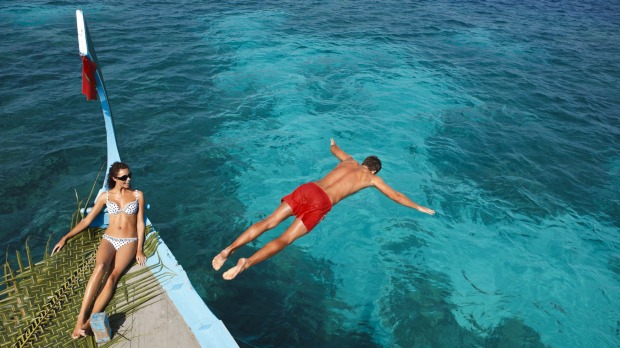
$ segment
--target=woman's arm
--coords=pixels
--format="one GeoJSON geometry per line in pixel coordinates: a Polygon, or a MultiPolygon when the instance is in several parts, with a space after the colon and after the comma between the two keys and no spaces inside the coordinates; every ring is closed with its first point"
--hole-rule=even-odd
{"type": "Polygon", "coordinates": [[[97,215],[101,212],[106,200],[102,193],[98,198],[90,213],[83,219],[72,229],[64,236],[61,239],[54,247],[52,250],[51,255],[60,250],[65,244],[69,239],[81,232],[89,226],[97,215]]]}
{"type": "Polygon", "coordinates": [[[136,220],[137,228],[138,240],[136,256],[136,260],[139,265],[144,265],[147,259],[143,251],[143,248],[145,236],[145,221],[144,217],[145,201],[143,192],[138,191],[138,198],[139,208],[137,216],[137,222],[136,220]]]}

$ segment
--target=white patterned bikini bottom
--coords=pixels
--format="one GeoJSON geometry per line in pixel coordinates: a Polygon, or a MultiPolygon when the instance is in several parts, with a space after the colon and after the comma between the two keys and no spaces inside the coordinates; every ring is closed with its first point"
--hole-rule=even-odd
{"type": "Polygon", "coordinates": [[[103,238],[104,239],[105,239],[112,244],[114,248],[118,251],[121,247],[129,243],[134,242],[138,240],[138,238],[120,238],[112,237],[104,233],[103,238]]]}

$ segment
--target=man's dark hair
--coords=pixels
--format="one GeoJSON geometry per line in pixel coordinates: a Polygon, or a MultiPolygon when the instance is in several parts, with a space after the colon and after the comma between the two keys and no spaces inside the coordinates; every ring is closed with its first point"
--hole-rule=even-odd
{"type": "Polygon", "coordinates": [[[369,170],[376,172],[374,173],[376,174],[381,170],[382,166],[381,162],[378,157],[374,156],[368,156],[368,157],[364,159],[362,165],[366,166],[369,170]]]}

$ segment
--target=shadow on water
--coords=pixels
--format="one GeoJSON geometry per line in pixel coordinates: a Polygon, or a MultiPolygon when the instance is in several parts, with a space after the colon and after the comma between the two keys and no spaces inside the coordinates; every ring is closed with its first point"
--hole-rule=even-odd
{"type": "MultiPolygon", "coordinates": [[[[406,273],[407,277],[394,277],[390,280],[393,284],[391,293],[380,300],[380,314],[384,325],[391,328],[394,334],[393,346],[398,347],[545,347],[537,332],[517,318],[506,318],[496,327],[484,335],[478,332],[474,332],[459,325],[452,312],[457,307],[450,302],[450,280],[444,275],[437,272],[425,272],[411,265],[402,265],[399,270],[402,275],[406,273]]],[[[473,327],[477,327],[474,317],[469,319],[473,327]]]]}
{"type": "MultiPolygon", "coordinates": [[[[209,292],[218,294],[217,300],[209,301],[207,305],[215,311],[235,336],[235,332],[253,332],[253,336],[235,337],[241,342],[250,346],[267,347],[380,347],[372,338],[373,328],[368,322],[359,322],[354,329],[346,330],[342,324],[346,319],[342,313],[350,310],[347,304],[336,298],[337,281],[331,269],[332,262],[313,258],[293,244],[275,258],[245,272],[230,283],[221,279],[221,272],[212,275],[216,279],[204,278],[201,283],[209,292]]],[[[250,253],[257,250],[247,250],[243,253],[250,253]]]]}
{"type": "MultiPolygon", "coordinates": [[[[382,246],[381,259],[392,271],[388,281],[390,290],[378,300],[379,306],[378,315],[383,326],[393,334],[393,340],[389,346],[410,348],[417,347],[544,347],[538,332],[523,323],[520,318],[506,317],[496,327],[489,329],[482,328],[472,316],[466,320],[473,329],[461,326],[453,314],[458,308],[451,300],[453,287],[447,274],[424,268],[427,263],[423,251],[428,245],[423,234],[413,234],[409,233],[397,239],[393,237],[377,240],[382,246]]],[[[417,220],[404,220],[390,225],[386,230],[397,229],[413,230],[425,233],[417,220]]]]}

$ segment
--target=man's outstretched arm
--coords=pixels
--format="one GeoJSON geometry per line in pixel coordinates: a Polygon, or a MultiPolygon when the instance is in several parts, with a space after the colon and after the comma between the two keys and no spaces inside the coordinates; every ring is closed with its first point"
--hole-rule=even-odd
{"type": "Polygon", "coordinates": [[[374,176],[371,183],[385,195],[389,198],[398,203],[407,207],[419,210],[421,212],[426,213],[430,215],[434,215],[435,211],[429,208],[419,205],[411,200],[403,194],[394,190],[388,185],[378,176],[374,176]]]}
{"type": "Polygon", "coordinates": [[[331,143],[330,150],[335,157],[336,157],[341,161],[348,159],[353,157],[342,150],[339,147],[335,142],[333,138],[331,138],[331,143]]]}

